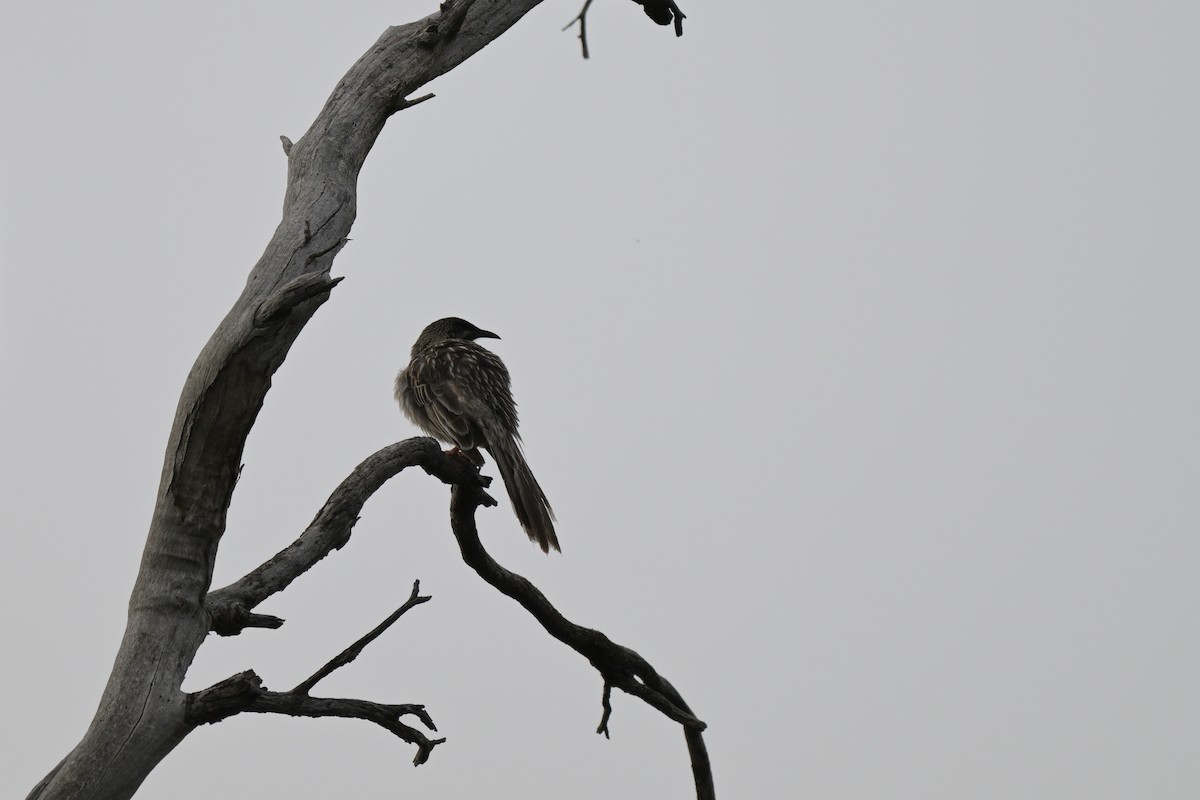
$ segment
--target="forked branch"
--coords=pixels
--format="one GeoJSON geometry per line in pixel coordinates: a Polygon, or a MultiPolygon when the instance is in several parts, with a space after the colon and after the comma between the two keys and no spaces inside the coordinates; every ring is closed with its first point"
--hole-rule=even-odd
{"type": "Polygon", "coordinates": [[[445,738],[431,740],[425,734],[401,721],[404,716],[414,716],[431,730],[437,730],[424,706],[417,704],[385,704],[355,699],[313,697],[295,692],[272,692],[263,687],[261,678],[249,669],[187,697],[186,721],[193,726],[215,723],[240,713],[269,713],[308,717],[336,717],[362,719],[378,725],[407,743],[416,745],[415,767],[425,763],[435,746],[444,742],[445,738]]]}
{"type": "Polygon", "coordinates": [[[312,697],[309,693],[317,683],[338,669],[352,662],[359,654],[410,609],[432,599],[419,594],[419,581],[414,581],[412,591],[406,602],[379,625],[336,656],[289,692],[271,692],[264,688],[260,677],[252,670],[237,674],[206,689],[188,696],[186,719],[192,725],[211,724],[240,713],[273,713],[312,717],[343,717],[367,720],[384,728],[404,741],[418,746],[413,765],[425,764],[434,746],[446,740],[431,740],[420,731],[402,722],[403,716],[416,716],[429,730],[438,730],[422,704],[387,704],[355,699],[312,697]]]}

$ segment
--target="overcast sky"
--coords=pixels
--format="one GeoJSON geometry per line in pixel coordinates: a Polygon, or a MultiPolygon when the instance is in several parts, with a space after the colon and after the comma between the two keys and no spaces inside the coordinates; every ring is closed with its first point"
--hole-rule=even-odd
{"type": "MultiPolygon", "coordinates": [[[[346,277],[291,349],[251,435],[216,569],[218,586],[237,578],[296,536],[354,464],[385,444],[416,434],[391,399],[392,378],[425,323],[453,313],[502,335],[493,345],[512,371],[529,461],[558,512],[562,556],[543,557],[504,506],[479,512],[483,540],[501,562],[535,581],[568,617],[638,650],[676,685],[703,720],[721,798],[1193,798],[1200,795],[1200,421],[1200,56],[1197,6],[1186,2],[909,3],[681,3],[689,15],[681,40],[621,0],[600,0],[590,13],[591,61],[564,26],[579,4],[554,0],[430,89],[438,98],[392,118],[361,173],[358,223],[333,272],[346,277]]],[[[119,642],[179,390],[196,355],[231,304],[278,222],[286,167],[277,136],[299,139],[340,77],[388,25],[423,17],[435,2],[276,2],[7,4],[0,18],[0,86],[3,92],[0,461],[6,552],[0,563],[0,613],[5,634],[0,796],[21,797],[79,740],[94,712],[119,642]]],[[[615,695],[611,741],[595,735],[602,686],[594,670],[462,565],[447,525],[447,489],[418,471],[390,482],[365,508],[351,543],[260,609],[287,618],[284,628],[206,641],[184,687],[192,691],[251,667],[274,689],[294,685],[402,603],[414,579],[432,596],[317,693],[426,704],[448,742],[414,770],[411,748],[366,722],[242,716],[194,733],[151,775],[139,798],[364,797],[690,798],[693,789],[679,728],[626,695],[615,695]]]]}

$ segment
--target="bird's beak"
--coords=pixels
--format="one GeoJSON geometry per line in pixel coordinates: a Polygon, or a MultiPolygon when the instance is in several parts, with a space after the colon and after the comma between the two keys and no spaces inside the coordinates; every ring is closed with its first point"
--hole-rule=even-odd
{"type": "Polygon", "coordinates": [[[477,329],[475,333],[475,338],[491,338],[499,340],[501,337],[494,333],[481,329],[477,329]]]}

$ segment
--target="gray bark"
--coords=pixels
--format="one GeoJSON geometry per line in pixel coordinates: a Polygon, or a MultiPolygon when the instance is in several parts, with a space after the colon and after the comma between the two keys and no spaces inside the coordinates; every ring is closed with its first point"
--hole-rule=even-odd
{"type": "Polygon", "coordinates": [[[502,34],[541,0],[451,0],[437,13],[415,23],[389,28],[341,80],[307,133],[288,150],[289,167],[282,220],[247,281],[246,287],[204,348],[185,382],[168,442],[155,509],[130,603],[127,627],[107,685],[94,718],[82,740],[32,791],[29,798],[116,799],[131,797],[156,765],[196,726],[186,718],[188,699],[180,686],[210,627],[204,604],[244,445],[274,375],[300,332],[337,283],[328,276],[335,256],[345,242],[356,215],[356,183],[360,168],[389,116],[408,105],[405,99],[430,80],[449,71],[502,34]]]}

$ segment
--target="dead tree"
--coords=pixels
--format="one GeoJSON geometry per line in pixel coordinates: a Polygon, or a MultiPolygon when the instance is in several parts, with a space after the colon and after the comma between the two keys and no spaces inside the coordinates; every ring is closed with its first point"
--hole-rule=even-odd
{"type": "MultiPolygon", "coordinates": [[[[419,438],[391,445],[368,457],[335,491],[296,542],[234,584],[211,592],[213,569],[245,443],[273,378],[302,329],[340,281],[329,274],[355,220],[357,173],[390,116],[431,96],[410,99],[420,86],[452,69],[506,31],[541,0],[446,0],[435,14],[417,22],[389,28],[340,81],[307,133],[295,144],[284,138],[288,174],[282,221],[249,276],[245,288],[202,351],[185,382],[169,438],[154,513],[129,606],[127,628],[96,714],[83,739],[28,795],[39,800],[130,798],[157,764],[195,728],[244,712],[349,717],[371,721],[416,747],[415,764],[423,764],[440,741],[414,726],[435,729],[423,706],[311,696],[315,683],[354,657],[401,614],[424,601],[415,584],[410,599],[385,622],[290,692],[267,691],[253,671],[239,674],[195,694],[182,691],[183,678],[208,632],[232,636],[249,627],[279,627],[283,620],[255,613],[255,607],[348,540],[359,509],[374,490],[406,467],[417,466],[451,486],[451,526],[465,561],[486,581],[524,606],[550,634],[584,655],[602,676],[602,732],[606,732],[613,686],[639,697],[684,727],[699,798],[714,797],[700,722],[677,692],[638,654],[565,619],[529,581],[502,568],[483,549],[475,532],[475,508],[494,503],[485,491],[487,480],[459,460],[448,458],[433,439],[419,438]]],[[[635,0],[659,24],[683,19],[673,1],[635,0]]]]}

